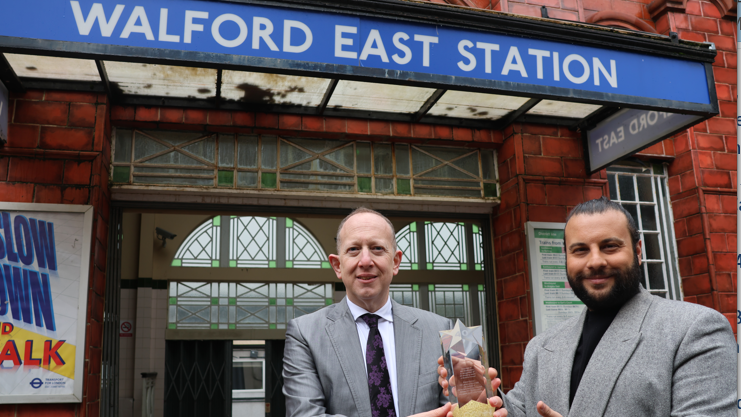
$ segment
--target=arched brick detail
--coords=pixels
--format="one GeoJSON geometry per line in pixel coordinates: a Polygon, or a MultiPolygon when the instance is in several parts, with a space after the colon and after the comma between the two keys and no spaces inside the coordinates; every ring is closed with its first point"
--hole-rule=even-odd
{"type": "MultiPolygon", "coordinates": [[[[655,0],[649,4],[648,8],[651,18],[655,21],[667,12],[686,13],[687,0],[655,0]]],[[[735,0],[706,0],[716,6],[722,18],[734,18],[737,14],[737,8],[735,0]]]]}
{"type": "Polygon", "coordinates": [[[620,26],[635,30],[654,33],[657,33],[656,29],[644,21],[635,16],[620,12],[607,10],[609,11],[601,11],[591,16],[587,19],[587,23],[592,23],[602,25],[620,26]]]}

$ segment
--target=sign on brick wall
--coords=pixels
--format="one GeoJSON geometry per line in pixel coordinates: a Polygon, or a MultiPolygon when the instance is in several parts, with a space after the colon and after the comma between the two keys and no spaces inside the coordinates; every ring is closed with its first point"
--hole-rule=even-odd
{"type": "Polygon", "coordinates": [[[0,382],[0,404],[51,402],[78,402],[82,401],[87,302],[93,210],[92,206],[44,204],[0,203],[0,362],[3,372],[0,382]]]}
{"type": "Polygon", "coordinates": [[[536,93],[572,99],[588,99],[707,112],[715,112],[706,63],[646,53],[524,37],[519,34],[506,34],[394,19],[337,13],[333,10],[310,10],[233,2],[193,0],[121,0],[114,2],[39,0],[25,0],[21,2],[6,2],[0,15],[0,46],[15,45],[83,53],[145,57],[164,60],[223,63],[282,71],[296,70],[321,76],[329,73],[387,79],[410,80],[531,94],[536,93]]]}
{"type": "Polygon", "coordinates": [[[654,144],[670,136],[679,130],[691,126],[703,117],[691,115],[631,109],[623,109],[599,123],[595,128],[588,130],[586,134],[587,146],[587,163],[588,171],[593,172],[603,168],[620,159],[633,154],[654,144]]]}

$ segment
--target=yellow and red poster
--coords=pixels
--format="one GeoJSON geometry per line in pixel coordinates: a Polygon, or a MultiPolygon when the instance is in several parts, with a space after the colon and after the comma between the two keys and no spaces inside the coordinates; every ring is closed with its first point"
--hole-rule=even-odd
{"type": "Polygon", "coordinates": [[[92,206],[38,204],[0,203],[0,403],[59,402],[80,402],[82,394],[82,373],[84,357],[85,323],[93,211],[92,206]]]}

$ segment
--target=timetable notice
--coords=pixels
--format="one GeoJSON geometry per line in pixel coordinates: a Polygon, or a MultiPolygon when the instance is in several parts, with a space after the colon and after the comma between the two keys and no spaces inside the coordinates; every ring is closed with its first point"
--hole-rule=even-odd
{"type": "Polygon", "coordinates": [[[544,330],[563,321],[581,313],[584,305],[573,293],[566,276],[566,263],[564,243],[564,231],[557,229],[541,229],[535,228],[534,238],[537,250],[533,257],[537,267],[533,272],[536,276],[540,287],[541,301],[540,312],[544,330]]]}

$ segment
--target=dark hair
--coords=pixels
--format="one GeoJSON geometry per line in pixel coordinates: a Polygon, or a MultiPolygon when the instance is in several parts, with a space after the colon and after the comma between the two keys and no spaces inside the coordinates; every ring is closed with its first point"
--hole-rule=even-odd
{"type": "Polygon", "coordinates": [[[609,211],[617,211],[621,213],[626,217],[628,230],[630,235],[632,244],[634,249],[639,241],[640,237],[635,221],[632,216],[621,204],[613,202],[603,196],[598,199],[591,200],[578,204],[569,214],[566,219],[566,225],[572,217],[578,215],[587,215],[600,214],[609,211]]]}
{"type": "Polygon", "coordinates": [[[396,240],[394,227],[390,220],[382,214],[374,210],[361,206],[354,210],[342,220],[338,227],[335,240],[336,242],[336,249],[338,254],[340,253],[339,249],[341,245],[340,233],[346,221],[353,216],[357,214],[368,213],[376,215],[382,218],[389,226],[391,230],[393,248],[395,253],[397,246],[397,242],[396,240]]]}

